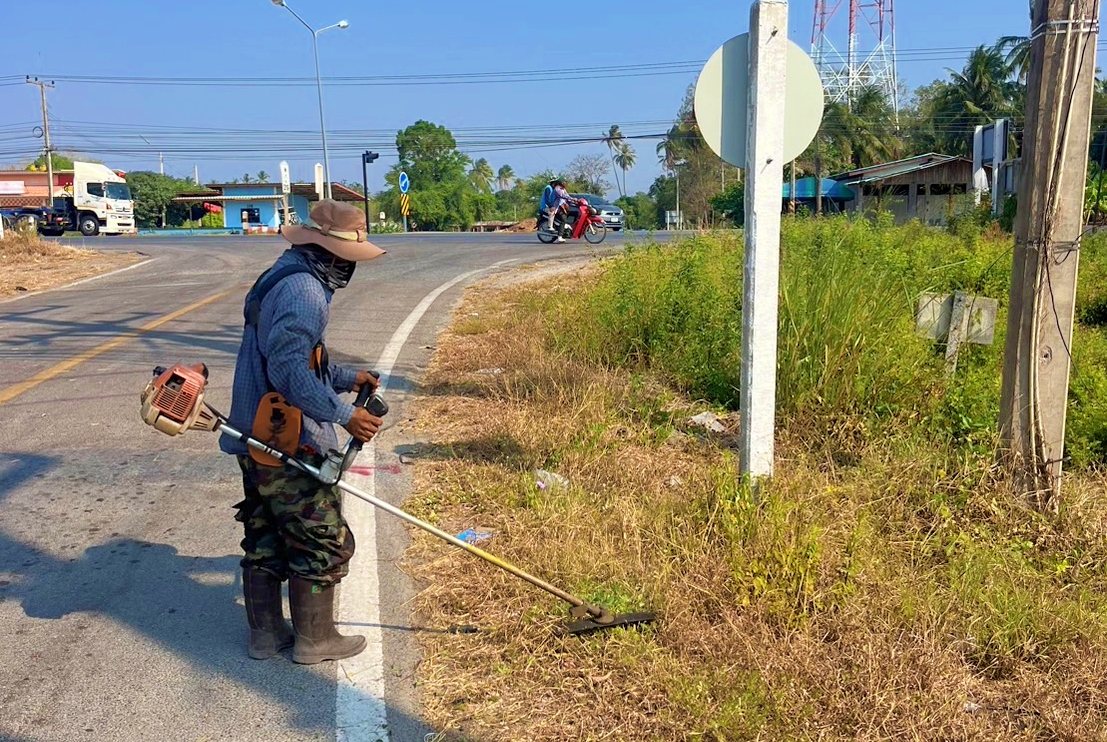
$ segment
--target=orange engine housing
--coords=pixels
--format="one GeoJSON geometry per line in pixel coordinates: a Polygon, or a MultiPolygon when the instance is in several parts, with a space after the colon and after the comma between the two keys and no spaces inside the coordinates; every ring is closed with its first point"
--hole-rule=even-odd
{"type": "Polygon", "coordinates": [[[146,423],[170,435],[180,435],[207,417],[203,399],[208,373],[205,364],[189,366],[178,364],[168,369],[155,369],[156,376],[147,386],[141,397],[142,417],[146,423]]]}

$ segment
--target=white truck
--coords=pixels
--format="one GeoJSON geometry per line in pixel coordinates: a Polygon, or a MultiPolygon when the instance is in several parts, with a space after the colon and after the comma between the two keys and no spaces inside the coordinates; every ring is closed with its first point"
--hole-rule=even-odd
{"type": "Polygon", "coordinates": [[[47,236],[59,236],[67,231],[77,231],[86,236],[101,234],[133,234],[137,232],[133,198],[124,177],[100,163],[74,162],[73,172],[56,172],[51,206],[27,206],[0,211],[6,227],[29,231],[36,230],[47,236]]]}
{"type": "Polygon", "coordinates": [[[65,211],[68,218],[62,228],[75,229],[85,236],[100,234],[135,234],[137,230],[132,195],[124,177],[102,164],[75,161],[71,184],[62,184],[66,195],[54,198],[54,212],[65,211]]]}

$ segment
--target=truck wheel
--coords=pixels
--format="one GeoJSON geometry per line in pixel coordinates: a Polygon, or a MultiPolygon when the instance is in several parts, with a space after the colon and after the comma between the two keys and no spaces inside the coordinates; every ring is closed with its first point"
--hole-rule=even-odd
{"type": "Polygon", "coordinates": [[[25,214],[16,218],[15,223],[15,231],[27,234],[33,234],[37,233],[38,227],[38,218],[30,214],[25,214]]]}
{"type": "Polygon", "coordinates": [[[79,230],[82,235],[87,236],[94,236],[99,234],[100,229],[98,219],[92,215],[82,215],[79,220],[79,230]]]}

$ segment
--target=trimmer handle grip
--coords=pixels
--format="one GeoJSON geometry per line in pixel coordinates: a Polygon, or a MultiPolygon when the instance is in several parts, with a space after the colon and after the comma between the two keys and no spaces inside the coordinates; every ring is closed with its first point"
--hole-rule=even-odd
{"type": "MultiPolygon", "coordinates": [[[[362,384],[354,403],[354,407],[361,407],[365,409],[371,414],[377,417],[383,417],[389,412],[389,407],[379,392],[379,387],[375,388],[367,384],[362,384]]],[[[346,471],[351,465],[363,446],[363,442],[355,438],[351,438],[346,449],[341,470],[346,471]]],[[[379,379],[379,374],[369,371],[375,378],[379,379]]]]}

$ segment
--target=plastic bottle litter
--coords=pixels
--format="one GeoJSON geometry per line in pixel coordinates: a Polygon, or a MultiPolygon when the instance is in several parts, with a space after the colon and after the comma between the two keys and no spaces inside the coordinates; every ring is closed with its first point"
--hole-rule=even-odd
{"type": "Polygon", "coordinates": [[[471,544],[475,544],[492,538],[493,533],[489,532],[479,532],[472,529],[468,529],[458,534],[457,537],[461,540],[471,544]]]}
{"type": "Polygon", "coordinates": [[[545,470],[537,470],[535,473],[537,488],[544,490],[550,488],[554,489],[559,488],[568,488],[571,482],[565,477],[559,474],[545,470]]]}

